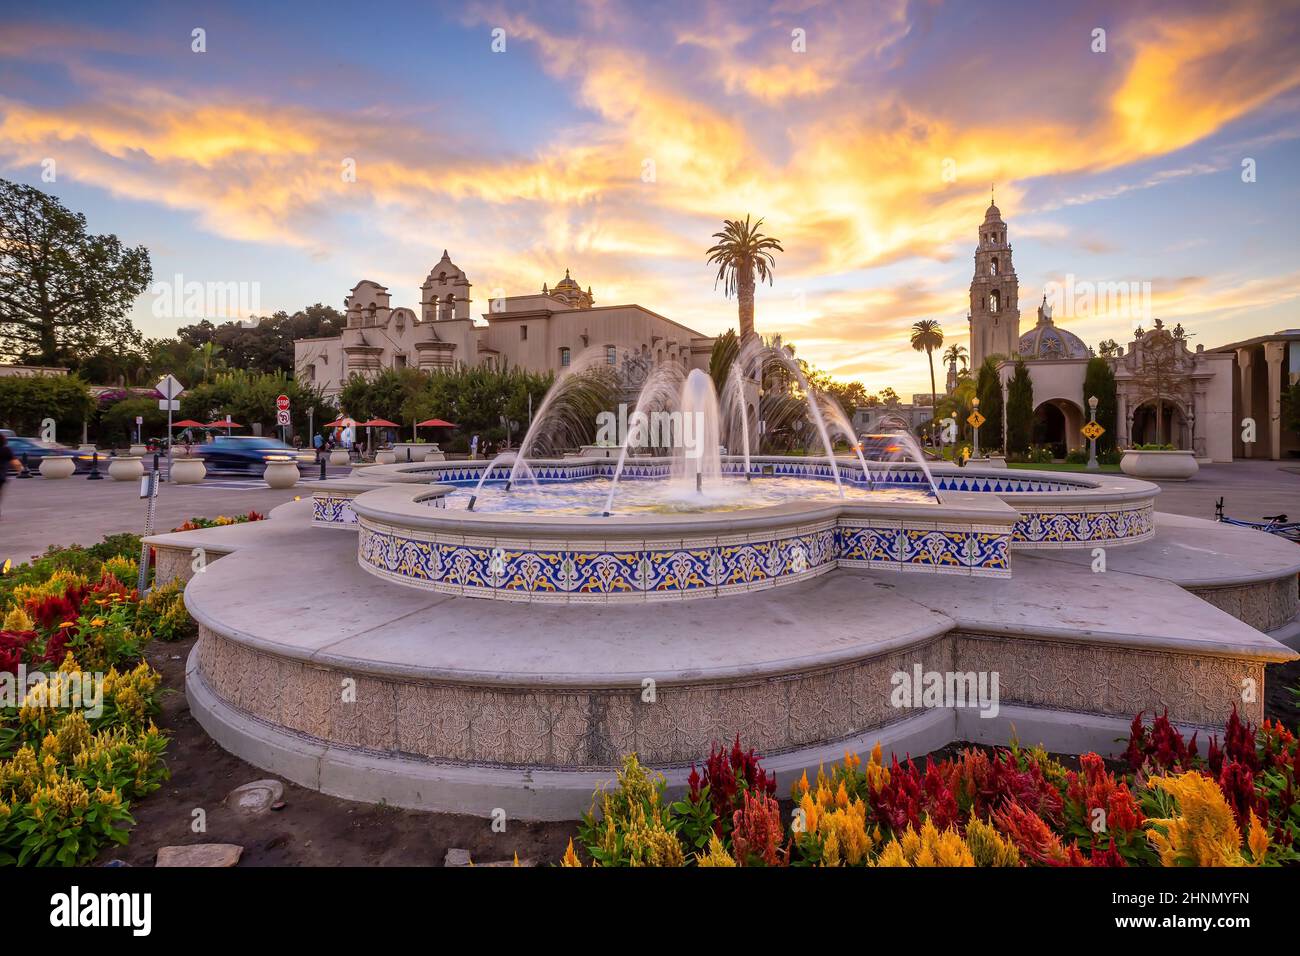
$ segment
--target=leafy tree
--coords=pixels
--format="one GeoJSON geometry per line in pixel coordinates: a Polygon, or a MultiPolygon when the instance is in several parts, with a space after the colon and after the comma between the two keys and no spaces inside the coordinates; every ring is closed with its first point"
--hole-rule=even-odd
{"type": "Polygon", "coordinates": [[[226,366],[256,371],[293,373],[294,369],[294,340],[304,338],[337,336],[346,325],[346,316],[330,306],[318,303],[291,314],[281,310],[268,317],[254,317],[248,324],[238,321],[229,321],[217,325],[206,319],[178,330],[179,339],[197,349],[212,348],[206,359],[205,375],[212,369],[211,359],[219,353],[226,366]]]}
{"type": "Polygon", "coordinates": [[[1017,359],[1008,389],[1007,410],[1007,449],[1009,455],[1023,455],[1027,453],[1031,441],[1034,412],[1032,381],[1023,360],[1017,359]]]}
{"type": "MultiPolygon", "coordinates": [[[[384,370],[369,378],[354,374],[340,392],[340,405],[346,414],[359,421],[380,417],[400,423],[404,430],[424,419],[441,418],[460,426],[454,436],[442,436],[446,449],[465,450],[472,435],[493,446],[503,444],[507,434],[502,419],[516,424],[511,429],[512,443],[517,445],[528,428],[529,398],[535,414],[554,381],[553,376],[488,365],[426,372],[408,368],[384,370]]],[[[603,366],[589,375],[569,376],[565,402],[558,403],[531,455],[557,454],[594,439],[597,412],[614,408],[616,383],[603,366]]]]}
{"type": "Polygon", "coordinates": [[[126,314],[153,277],[148,252],[143,246],[126,249],[114,234],[94,235],[87,233],[85,215],[69,211],[58,200],[37,189],[0,178],[0,353],[44,365],[73,364],[102,347],[120,347],[140,339],[126,314]]]}
{"type": "Polygon", "coordinates": [[[53,419],[56,426],[56,439],[66,442],[79,437],[83,424],[96,409],[86,382],[76,375],[39,375],[27,376],[0,377],[0,424],[13,430],[19,435],[38,436],[45,419],[53,419]]]}
{"type": "Polygon", "coordinates": [[[775,262],[773,252],[784,251],[779,240],[763,235],[759,230],[764,221],[761,217],[751,225],[748,214],[743,223],[738,220],[724,220],[724,229],[712,235],[719,242],[707,250],[708,262],[719,267],[715,284],[723,280],[725,295],[737,295],[740,340],[744,342],[754,336],[754,295],[756,279],[772,282],[775,262]]]}
{"type": "Polygon", "coordinates": [[[979,430],[981,447],[986,453],[1003,447],[1002,418],[1003,404],[1001,384],[998,372],[999,359],[991,356],[983,362],[978,372],[976,380],[976,392],[980,400],[980,411],[986,420],[979,430]]]}
{"type": "Polygon", "coordinates": [[[129,398],[114,403],[107,407],[100,416],[98,430],[99,441],[119,446],[134,441],[136,434],[135,418],[139,416],[144,419],[141,429],[141,437],[145,439],[165,436],[167,432],[167,413],[159,409],[157,398],[129,398]]]}
{"type": "Polygon", "coordinates": [[[296,381],[283,372],[267,373],[237,369],[217,373],[212,381],[192,387],[182,394],[179,418],[191,418],[206,422],[229,415],[241,425],[250,426],[260,423],[265,434],[275,433],[276,399],[281,394],[288,395],[291,405],[291,434],[307,435],[307,410],[313,409],[312,426],[317,428],[334,418],[337,412],[334,406],[323,397],[319,389],[296,381]]]}
{"type": "Polygon", "coordinates": [[[1098,422],[1106,431],[1097,441],[1097,450],[1099,454],[1115,448],[1117,430],[1117,406],[1116,381],[1109,361],[1105,358],[1098,356],[1090,359],[1085,372],[1082,407],[1086,416],[1088,412],[1088,399],[1093,396],[1097,397],[1098,403],[1096,418],[1098,422]]]}
{"type": "Polygon", "coordinates": [[[722,395],[729,376],[731,366],[739,355],[739,340],[734,329],[729,329],[716,338],[710,356],[709,373],[717,394],[722,395]]]}
{"type": "Polygon", "coordinates": [[[1288,387],[1282,396],[1282,403],[1285,415],[1284,420],[1284,426],[1291,431],[1300,432],[1300,380],[1288,387]]]}

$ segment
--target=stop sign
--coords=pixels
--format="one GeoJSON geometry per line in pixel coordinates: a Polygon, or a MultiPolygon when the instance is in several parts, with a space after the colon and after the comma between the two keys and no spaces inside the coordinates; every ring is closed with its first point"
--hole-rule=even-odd
{"type": "Polygon", "coordinates": [[[284,394],[280,394],[277,398],[276,402],[278,410],[287,411],[290,407],[290,400],[288,396],[284,394]]]}

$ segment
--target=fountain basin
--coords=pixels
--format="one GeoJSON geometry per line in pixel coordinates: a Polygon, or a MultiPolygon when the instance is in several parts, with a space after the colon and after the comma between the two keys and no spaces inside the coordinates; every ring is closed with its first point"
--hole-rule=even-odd
{"type": "MultiPolygon", "coordinates": [[[[785,585],[846,567],[997,577],[1012,574],[1007,552],[1016,547],[1059,548],[1131,545],[1151,537],[1154,484],[1111,476],[1064,477],[1051,473],[937,469],[938,499],[920,491],[929,485],[919,468],[894,465],[883,479],[886,495],[865,494],[867,483],[856,463],[839,463],[841,478],[853,494],[841,500],[830,491],[831,470],[823,458],[760,458],[751,462],[756,487],[770,476],[818,483],[827,495],[732,511],[602,516],[514,511],[490,513],[466,511],[467,486],[477,485],[490,465],[476,462],[371,467],[362,482],[316,490],[313,506],[314,523],[358,528],[357,560],[368,573],[406,585],[451,594],[504,600],[567,603],[692,599],[785,585]],[[902,488],[911,500],[892,500],[902,488]]],[[[533,463],[538,481],[561,496],[609,474],[613,464],[601,459],[570,459],[533,463]]],[[[641,459],[625,464],[624,482],[652,482],[666,478],[668,465],[663,459],[641,459]]],[[[737,459],[723,459],[723,471],[735,482],[744,466],[737,459]]],[[[503,483],[509,468],[496,465],[487,480],[503,483]]]]}
{"type": "Polygon", "coordinates": [[[900,756],[929,752],[953,740],[1032,741],[1061,752],[1117,753],[1133,712],[1163,708],[1185,732],[1219,724],[1234,704],[1247,720],[1260,720],[1265,664],[1295,658],[1292,651],[1178,586],[1295,584],[1295,547],[1242,529],[1161,515],[1161,540],[1123,550],[1105,576],[1093,573],[1086,555],[1016,554],[1016,578],[949,577],[939,589],[923,576],[848,569],[778,589],[695,604],[664,604],[649,617],[634,604],[597,607],[495,605],[378,580],[358,567],[349,537],[313,527],[305,500],[278,507],[267,522],[155,536],[150,544],[188,557],[195,546],[233,552],[191,579],[185,598],[202,634],[186,670],[192,714],[222,746],[278,776],[349,799],[464,813],[500,806],[516,819],[571,819],[588,808],[592,790],[610,779],[621,755],[634,749],[680,792],[693,760],[739,731],[787,781],[850,749],[863,752],[879,741],[900,756]],[[893,674],[923,670],[1000,674],[1000,709],[897,707],[890,698],[893,674]],[[299,594],[258,586],[287,567],[330,588],[299,594]],[[314,614],[311,628],[284,629],[284,614],[314,614]],[[1242,681],[1252,681],[1261,692],[1243,705],[1242,681]],[[338,693],[345,681],[355,682],[355,701],[338,693]]]}

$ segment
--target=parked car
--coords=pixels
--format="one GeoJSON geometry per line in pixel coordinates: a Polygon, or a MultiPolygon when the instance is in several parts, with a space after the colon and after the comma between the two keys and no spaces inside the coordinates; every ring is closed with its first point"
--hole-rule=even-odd
{"type": "MultiPolygon", "coordinates": [[[[1,430],[15,457],[21,461],[26,454],[26,465],[33,472],[38,471],[42,458],[52,455],[73,457],[76,472],[83,473],[89,470],[91,465],[91,455],[53,442],[47,442],[40,439],[15,435],[10,429],[1,430]]],[[[101,464],[107,460],[101,458],[101,464]]]]}
{"type": "Polygon", "coordinates": [[[248,436],[217,436],[211,441],[195,448],[194,455],[202,458],[209,473],[220,471],[236,471],[260,476],[269,460],[278,460],[288,456],[302,465],[312,464],[315,458],[311,452],[301,452],[286,443],[270,437],[248,436]]]}

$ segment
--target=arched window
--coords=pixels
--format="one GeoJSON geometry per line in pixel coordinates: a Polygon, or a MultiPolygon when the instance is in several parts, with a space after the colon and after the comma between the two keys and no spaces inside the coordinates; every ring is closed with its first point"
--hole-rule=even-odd
{"type": "Polygon", "coordinates": [[[995,276],[999,275],[999,262],[998,257],[995,256],[991,258],[990,265],[990,275],[995,276]]]}
{"type": "Polygon", "coordinates": [[[996,314],[999,310],[1000,304],[1000,294],[998,290],[994,290],[990,293],[989,302],[989,311],[996,314]]]}
{"type": "Polygon", "coordinates": [[[606,361],[608,365],[613,366],[617,364],[617,351],[615,346],[609,345],[606,349],[606,361]]]}
{"type": "Polygon", "coordinates": [[[562,347],[560,350],[560,364],[563,369],[569,367],[571,359],[571,353],[569,347],[562,347]]]}

